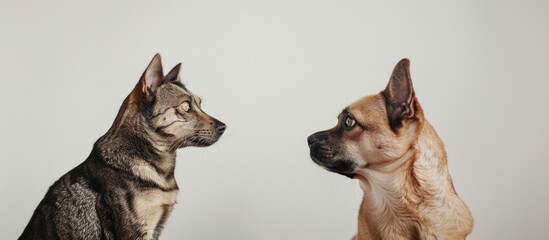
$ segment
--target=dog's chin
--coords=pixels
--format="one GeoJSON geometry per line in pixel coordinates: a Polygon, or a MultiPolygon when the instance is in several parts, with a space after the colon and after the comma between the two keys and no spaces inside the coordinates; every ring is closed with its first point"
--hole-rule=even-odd
{"type": "Polygon", "coordinates": [[[356,167],[356,164],[351,161],[347,160],[339,160],[333,161],[335,160],[320,159],[315,156],[311,153],[311,159],[318,165],[322,167],[328,171],[336,173],[347,177],[352,179],[356,176],[354,172],[356,167]]]}
{"type": "Polygon", "coordinates": [[[342,172],[326,168],[328,169],[326,170],[342,175],[351,179],[354,179],[355,175],[354,173],[350,173],[342,172]]]}

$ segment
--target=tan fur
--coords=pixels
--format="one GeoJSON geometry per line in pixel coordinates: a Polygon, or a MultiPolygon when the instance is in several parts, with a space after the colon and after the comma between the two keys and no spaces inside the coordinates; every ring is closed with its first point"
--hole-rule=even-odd
{"type": "Polygon", "coordinates": [[[338,125],[331,129],[313,134],[308,139],[312,159],[318,164],[327,169],[359,180],[364,193],[358,216],[358,232],[353,240],[388,239],[394,240],[417,239],[465,239],[472,229],[473,221],[470,210],[457,194],[454,188],[448,168],[446,151],[443,143],[430,123],[425,119],[423,111],[414,94],[409,71],[409,60],[403,59],[396,67],[386,90],[378,94],[363,97],[347,107],[340,116],[338,125]],[[345,125],[347,118],[354,119],[357,123],[350,127],[345,125]]]}
{"type": "MultiPolygon", "coordinates": [[[[172,189],[177,188],[177,186],[175,178],[167,178],[163,176],[150,166],[146,161],[142,160],[135,160],[135,165],[132,166],[132,173],[136,176],[144,180],[150,181],[155,183],[164,189],[172,189]]],[[[174,160],[174,166],[175,164],[175,158],[174,160]]]]}
{"type": "Polygon", "coordinates": [[[143,229],[145,229],[146,234],[142,239],[154,239],[155,230],[161,219],[164,214],[169,214],[175,204],[178,191],[177,189],[170,191],[164,191],[157,189],[150,189],[150,190],[138,192],[133,206],[137,215],[142,222],[143,229]]]}
{"type": "Polygon", "coordinates": [[[465,239],[472,229],[473,221],[469,210],[465,204],[458,196],[454,189],[448,169],[446,154],[443,143],[429,122],[425,120],[421,111],[415,113],[416,120],[408,123],[396,133],[392,132],[388,125],[382,96],[380,94],[363,98],[349,107],[351,113],[356,117],[358,122],[364,122],[369,128],[353,141],[346,140],[344,144],[356,150],[356,155],[370,166],[356,170],[356,175],[364,192],[364,196],[359,213],[359,228],[356,240],[379,239],[465,239]]]}

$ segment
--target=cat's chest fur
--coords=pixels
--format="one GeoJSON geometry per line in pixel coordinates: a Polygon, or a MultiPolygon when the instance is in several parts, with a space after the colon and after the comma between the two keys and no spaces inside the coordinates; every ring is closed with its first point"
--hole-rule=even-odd
{"type": "Polygon", "coordinates": [[[158,186],[154,188],[144,188],[134,193],[134,198],[132,202],[132,206],[140,224],[144,239],[156,239],[163,224],[166,219],[171,212],[176,201],[178,192],[178,188],[174,176],[172,175],[168,177],[160,173],[159,170],[163,172],[172,172],[175,167],[175,156],[163,158],[157,160],[156,168],[146,161],[141,159],[134,160],[132,168],[133,175],[145,181],[152,182],[158,186]]]}
{"type": "Polygon", "coordinates": [[[133,207],[142,227],[143,234],[143,239],[153,239],[158,226],[162,224],[171,212],[176,201],[178,189],[167,191],[159,189],[148,189],[135,193],[133,207]]]}

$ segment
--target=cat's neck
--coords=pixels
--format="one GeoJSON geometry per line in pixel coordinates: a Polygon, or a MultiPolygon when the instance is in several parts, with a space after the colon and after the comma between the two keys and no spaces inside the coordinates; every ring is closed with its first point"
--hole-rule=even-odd
{"type": "Polygon", "coordinates": [[[136,166],[140,168],[147,167],[153,169],[161,175],[167,177],[173,176],[175,168],[176,152],[171,149],[169,143],[151,129],[139,118],[131,118],[132,120],[127,119],[124,123],[116,128],[112,128],[95,143],[94,148],[96,148],[105,162],[110,165],[125,170],[132,171],[136,166]]]}

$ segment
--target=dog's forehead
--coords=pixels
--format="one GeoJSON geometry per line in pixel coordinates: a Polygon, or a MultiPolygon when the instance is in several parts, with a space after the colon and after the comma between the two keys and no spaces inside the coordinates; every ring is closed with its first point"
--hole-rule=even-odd
{"type": "Polygon", "coordinates": [[[374,122],[381,121],[385,122],[387,119],[386,111],[385,107],[385,103],[381,94],[377,94],[373,95],[369,95],[361,98],[357,100],[351,104],[347,108],[354,118],[361,122],[374,122]]]}

